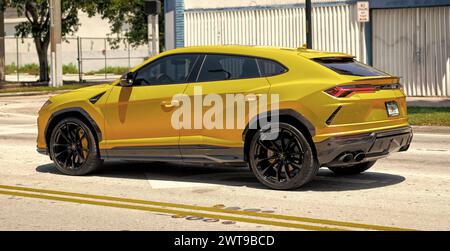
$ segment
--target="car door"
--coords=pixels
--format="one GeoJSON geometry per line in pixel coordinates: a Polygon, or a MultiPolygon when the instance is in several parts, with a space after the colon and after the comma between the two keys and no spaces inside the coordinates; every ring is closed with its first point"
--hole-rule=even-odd
{"type": "Polygon", "coordinates": [[[192,106],[192,128],[181,130],[180,147],[184,160],[188,162],[235,162],[242,161],[243,145],[242,135],[251,113],[249,107],[250,101],[257,105],[258,97],[265,96],[269,93],[270,86],[266,78],[262,77],[258,66],[256,58],[236,55],[216,54],[207,54],[204,59],[196,82],[189,84],[185,93],[190,98],[192,106]],[[227,97],[234,97],[238,100],[243,97],[245,109],[242,115],[238,110],[236,104],[227,99],[227,97]],[[221,111],[214,116],[210,116],[212,107],[216,104],[210,100],[219,98],[223,101],[223,105],[212,109],[221,111]],[[204,125],[207,121],[204,120],[202,128],[198,128],[199,121],[205,118],[205,115],[214,122],[214,127],[204,125]],[[203,102],[204,107],[199,111],[198,101],[203,102]],[[222,118],[222,123],[216,123],[217,118],[222,118]],[[201,95],[198,94],[199,90],[201,90],[201,95]]]}
{"type": "Polygon", "coordinates": [[[180,131],[171,126],[171,117],[176,107],[172,103],[172,98],[176,95],[183,94],[187,87],[187,80],[199,57],[199,54],[176,54],[157,59],[142,67],[133,74],[133,83],[131,87],[114,86],[103,110],[105,118],[107,157],[122,159],[164,159],[169,158],[174,159],[181,158],[178,145],[179,141],[180,131]]]}

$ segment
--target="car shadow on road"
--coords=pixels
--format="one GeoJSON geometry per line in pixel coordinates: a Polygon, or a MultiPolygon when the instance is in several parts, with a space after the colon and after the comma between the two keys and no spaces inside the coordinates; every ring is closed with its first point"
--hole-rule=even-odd
{"type": "MultiPolygon", "coordinates": [[[[184,165],[163,163],[115,162],[108,162],[98,171],[90,176],[101,177],[111,179],[137,179],[148,180],[151,185],[154,182],[166,182],[175,184],[175,188],[177,183],[184,183],[184,187],[189,187],[189,183],[192,183],[192,187],[209,185],[213,186],[218,185],[241,187],[247,187],[257,189],[268,189],[258,181],[247,167],[200,166],[196,165],[184,165]]],[[[373,189],[395,185],[404,182],[406,179],[402,176],[378,172],[377,173],[376,166],[373,170],[359,175],[343,176],[336,175],[327,169],[321,169],[313,182],[296,191],[308,191],[331,192],[373,189]]],[[[36,167],[36,171],[40,173],[48,173],[58,175],[64,175],[57,170],[54,164],[47,164],[36,167]]]]}

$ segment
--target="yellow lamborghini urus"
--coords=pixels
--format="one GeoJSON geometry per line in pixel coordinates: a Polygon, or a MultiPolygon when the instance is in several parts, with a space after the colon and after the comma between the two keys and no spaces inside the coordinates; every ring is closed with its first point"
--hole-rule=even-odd
{"type": "Polygon", "coordinates": [[[371,168],[378,159],[387,157],[391,153],[408,150],[413,136],[407,117],[406,99],[398,79],[357,61],[351,55],[300,49],[291,49],[242,46],[208,46],[176,49],[160,54],[137,67],[112,84],[89,87],[52,97],[47,101],[39,112],[38,127],[38,152],[49,155],[61,172],[68,175],[85,175],[93,172],[101,166],[104,160],[127,160],[158,161],[241,166],[247,164],[261,183],[273,189],[296,189],[312,181],[320,167],[326,167],[338,174],[359,174],[371,168]]]}

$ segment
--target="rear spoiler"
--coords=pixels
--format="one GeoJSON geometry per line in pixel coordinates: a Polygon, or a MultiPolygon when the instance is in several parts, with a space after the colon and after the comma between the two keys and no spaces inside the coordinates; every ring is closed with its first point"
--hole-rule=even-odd
{"type": "Polygon", "coordinates": [[[400,84],[400,79],[399,77],[391,76],[378,76],[374,77],[360,77],[352,81],[356,84],[361,84],[380,85],[399,84],[400,84]]]}

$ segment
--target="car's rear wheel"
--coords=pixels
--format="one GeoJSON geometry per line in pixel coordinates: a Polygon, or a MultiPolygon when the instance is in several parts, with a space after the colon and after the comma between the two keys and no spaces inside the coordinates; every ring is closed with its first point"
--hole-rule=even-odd
{"type": "Polygon", "coordinates": [[[99,155],[98,145],[92,131],[86,123],[77,118],[66,118],[59,122],[54,128],[51,135],[49,147],[50,155],[56,166],[59,171],[67,175],[77,176],[84,175],[91,173],[98,169],[101,166],[102,162],[99,155]]]}
{"type": "Polygon", "coordinates": [[[345,167],[328,167],[330,170],[336,174],[341,175],[354,175],[362,173],[368,170],[374,166],[376,162],[377,161],[373,161],[371,162],[361,163],[356,165],[345,167]]]}
{"type": "Polygon", "coordinates": [[[251,142],[248,156],[250,168],[261,183],[273,189],[282,190],[286,190],[297,189],[311,181],[317,173],[319,166],[314,155],[314,151],[305,137],[297,128],[289,124],[280,123],[278,137],[274,140],[266,140],[267,136],[267,130],[261,129],[255,134],[251,142]]]}

